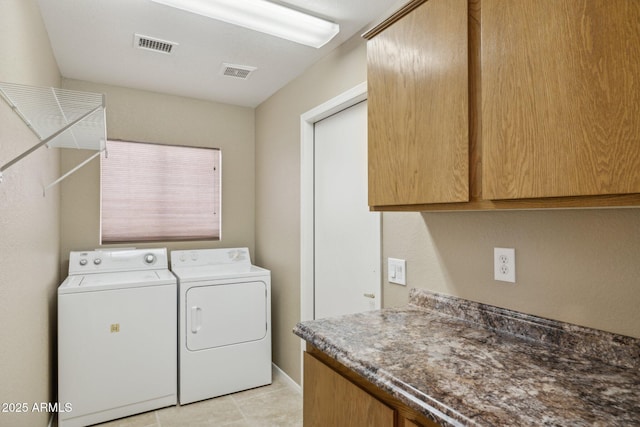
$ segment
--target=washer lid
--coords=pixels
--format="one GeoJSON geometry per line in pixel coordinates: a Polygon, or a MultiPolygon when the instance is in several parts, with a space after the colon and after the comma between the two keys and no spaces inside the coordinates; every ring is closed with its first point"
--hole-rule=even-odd
{"type": "Polygon", "coordinates": [[[197,281],[236,278],[246,278],[260,276],[266,276],[270,275],[270,271],[266,269],[253,265],[219,264],[221,265],[211,265],[192,267],[173,268],[173,272],[182,283],[197,281]]]}
{"type": "Polygon", "coordinates": [[[58,288],[58,294],[62,294],[120,289],[176,284],[176,277],[167,269],[163,270],[147,270],[93,274],[69,276],[58,288]]]}

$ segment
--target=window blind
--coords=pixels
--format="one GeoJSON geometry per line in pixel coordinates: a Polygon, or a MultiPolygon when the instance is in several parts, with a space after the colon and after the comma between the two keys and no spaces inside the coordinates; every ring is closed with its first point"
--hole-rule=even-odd
{"type": "Polygon", "coordinates": [[[219,149],[202,148],[108,140],[107,145],[107,155],[103,154],[101,158],[101,243],[220,239],[221,223],[221,153],[219,149]]]}

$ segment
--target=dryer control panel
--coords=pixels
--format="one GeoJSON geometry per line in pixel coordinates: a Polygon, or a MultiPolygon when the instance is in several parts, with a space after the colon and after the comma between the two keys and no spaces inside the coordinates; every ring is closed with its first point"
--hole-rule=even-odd
{"type": "Polygon", "coordinates": [[[236,265],[242,265],[251,266],[250,254],[248,248],[226,248],[224,249],[186,250],[171,252],[171,268],[206,266],[231,264],[236,265]]]}

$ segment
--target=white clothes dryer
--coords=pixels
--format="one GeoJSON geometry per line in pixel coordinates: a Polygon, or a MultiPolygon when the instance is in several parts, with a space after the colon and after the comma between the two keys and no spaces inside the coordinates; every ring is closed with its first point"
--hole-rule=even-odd
{"type": "Polygon", "coordinates": [[[168,268],[167,249],[153,249],[101,250],[70,253],[69,275],[58,289],[58,400],[65,409],[58,414],[58,427],[85,426],[177,404],[177,280],[168,268]]]}
{"type": "Polygon", "coordinates": [[[178,393],[180,405],[270,384],[272,380],[271,353],[271,279],[269,270],[252,265],[248,248],[217,249],[177,251],[171,251],[171,269],[178,279],[179,318],[178,323],[179,346],[178,393]]]}

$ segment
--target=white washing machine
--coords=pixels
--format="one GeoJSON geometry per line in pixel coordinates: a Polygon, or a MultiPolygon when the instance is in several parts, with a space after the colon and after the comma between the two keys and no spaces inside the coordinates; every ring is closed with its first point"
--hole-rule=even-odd
{"type": "Polygon", "coordinates": [[[251,264],[248,248],[171,251],[171,268],[178,279],[179,307],[179,403],[185,404],[269,384],[272,380],[271,353],[270,271],[251,264]]]}
{"type": "Polygon", "coordinates": [[[164,249],[151,249],[101,250],[70,253],[69,275],[58,289],[58,399],[65,411],[58,414],[58,427],[85,426],[134,414],[177,404],[177,281],[168,268],[168,252],[164,249]]]}

